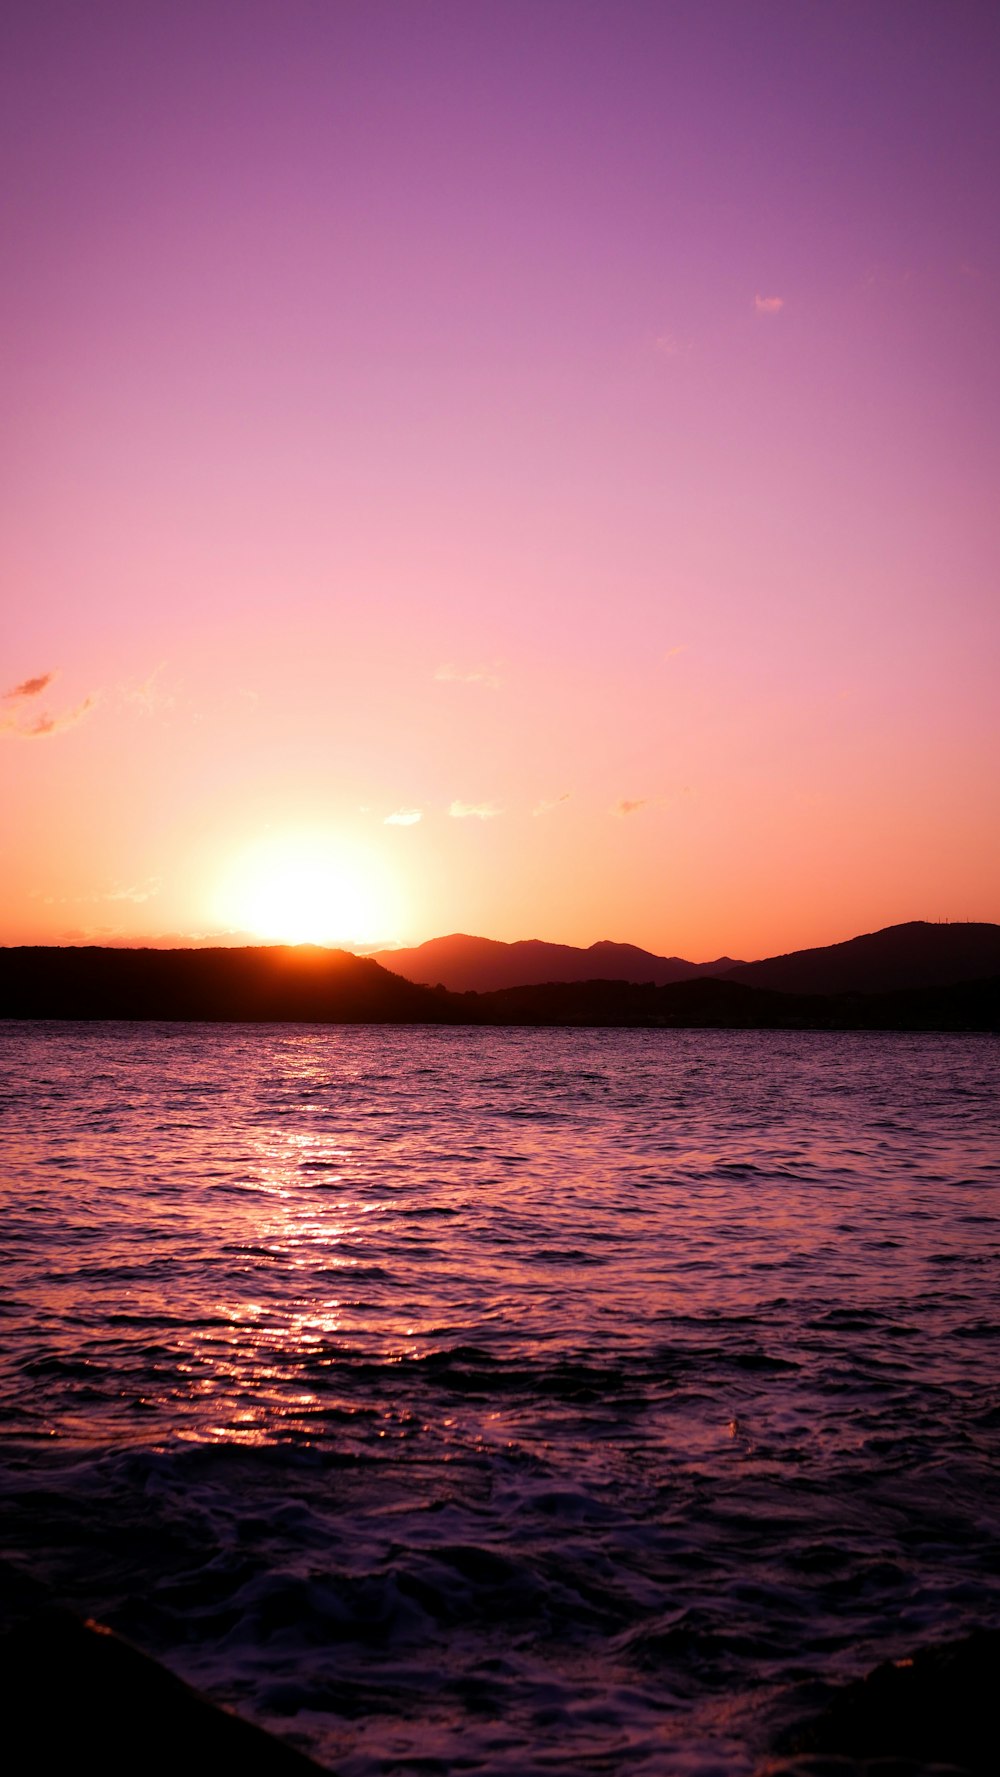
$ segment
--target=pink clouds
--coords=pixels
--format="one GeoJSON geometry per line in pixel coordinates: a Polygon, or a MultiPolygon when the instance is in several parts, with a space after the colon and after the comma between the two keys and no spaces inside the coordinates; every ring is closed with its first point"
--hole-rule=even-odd
{"type": "Polygon", "coordinates": [[[25,680],[2,695],[4,701],[14,701],[33,697],[41,693],[51,682],[54,676],[51,671],[25,680]]]}
{"type": "Polygon", "coordinates": [[[21,712],[21,706],[40,695],[53,681],[55,674],[51,671],[25,679],[4,694],[2,701],[16,706],[12,712],[0,716],[0,734],[23,739],[45,738],[56,735],[77,724],[96,706],[96,695],[89,695],[75,706],[54,716],[45,710],[33,717],[25,717],[21,712]]]}

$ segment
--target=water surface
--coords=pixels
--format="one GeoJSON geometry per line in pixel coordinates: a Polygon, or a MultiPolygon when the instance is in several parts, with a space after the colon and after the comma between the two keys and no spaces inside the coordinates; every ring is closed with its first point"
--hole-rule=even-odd
{"type": "Polygon", "coordinates": [[[998,1046],[995,1038],[882,1034],[553,1031],[15,1023],[0,1025],[2,1174],[0,1547],[184,1675],[354,1777],[419,1771],[745,1773],[811,1679],[850,1676],[921,1641],[1000,1621],[1000,1300],[998,1046]]]}

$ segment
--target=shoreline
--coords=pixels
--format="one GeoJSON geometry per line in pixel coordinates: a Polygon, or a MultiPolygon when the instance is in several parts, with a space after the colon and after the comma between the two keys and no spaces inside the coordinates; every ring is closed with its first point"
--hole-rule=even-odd
{"type": "MultiPolygon", "coordinates": [[[[81,1760],[111,1777],[131,1777],[139,1765],[154,1777],[173,1777],[185,1764],[191,1771],[239,1769],[243,1777],[318,1777],[333,1770],[273,1733],[204,1695],[116,1632],[55,1602],[39,1583],[4,1561],[0,1563],[0,1666],[7,1688],[7,1728],[32,1754],[35,1769],[79,1768],[81,1760]]],[[[766,1713],[785,1718],[768,1731],[769,1746],[753,1754],[755,1777],[868,1777],[872,1763],[906,1777],[947,1769],[958,1777],[991,1777],[996,1751],[995,1698],[1000,1677],[1000,1629],[978,1627],[958,1639],[920,1644],[907,1658],[882,1661],[860,1678],[826,1687],[827,1695],[804,1705],[791,1685],[766,1713]]]]}
{"type": "Polygon", "coordinates": [[[1000,977],[874,992],[794,993],[706,975],[661,986],[617,980],[550,982],[476,993],[413,983],[369,960],[344,952],[299,952],[285,948],[169,951],[27,947],[0,949],[0,1018],[22,1020],[445,1026],[458,1028],[705,1029],[995,1033],[1000,1031],[1000,977]]]}

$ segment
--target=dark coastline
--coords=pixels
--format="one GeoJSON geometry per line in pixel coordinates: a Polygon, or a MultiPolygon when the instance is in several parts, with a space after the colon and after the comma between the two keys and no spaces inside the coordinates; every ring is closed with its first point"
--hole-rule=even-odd
{"type": "Polygon", "coordinates": [[[884,992],[788,993],[709,975],[661,986],[606,980],[552,983],[465,994],[411,983],[369,959],[341,951],[298,947],[184,950],[24,947],[0,949],[0,1017],[7,1019],[343,1023],[469,1026],[997,1032],[1000,1028],[1000,977],[884,992]]]}

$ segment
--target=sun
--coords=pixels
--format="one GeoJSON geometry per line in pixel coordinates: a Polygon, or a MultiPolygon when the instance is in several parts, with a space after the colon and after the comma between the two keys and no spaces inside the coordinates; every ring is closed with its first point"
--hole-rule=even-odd
{"type": "Polygon", "coordinates": [[[378,862],[353,845],[317,834],[288,834],[269,837],[250,846],[230,865],[217,898],[217,913],[226,927],[270,942],[359,946],[386,942],[397,921],[397,897],[378,862]]]}

